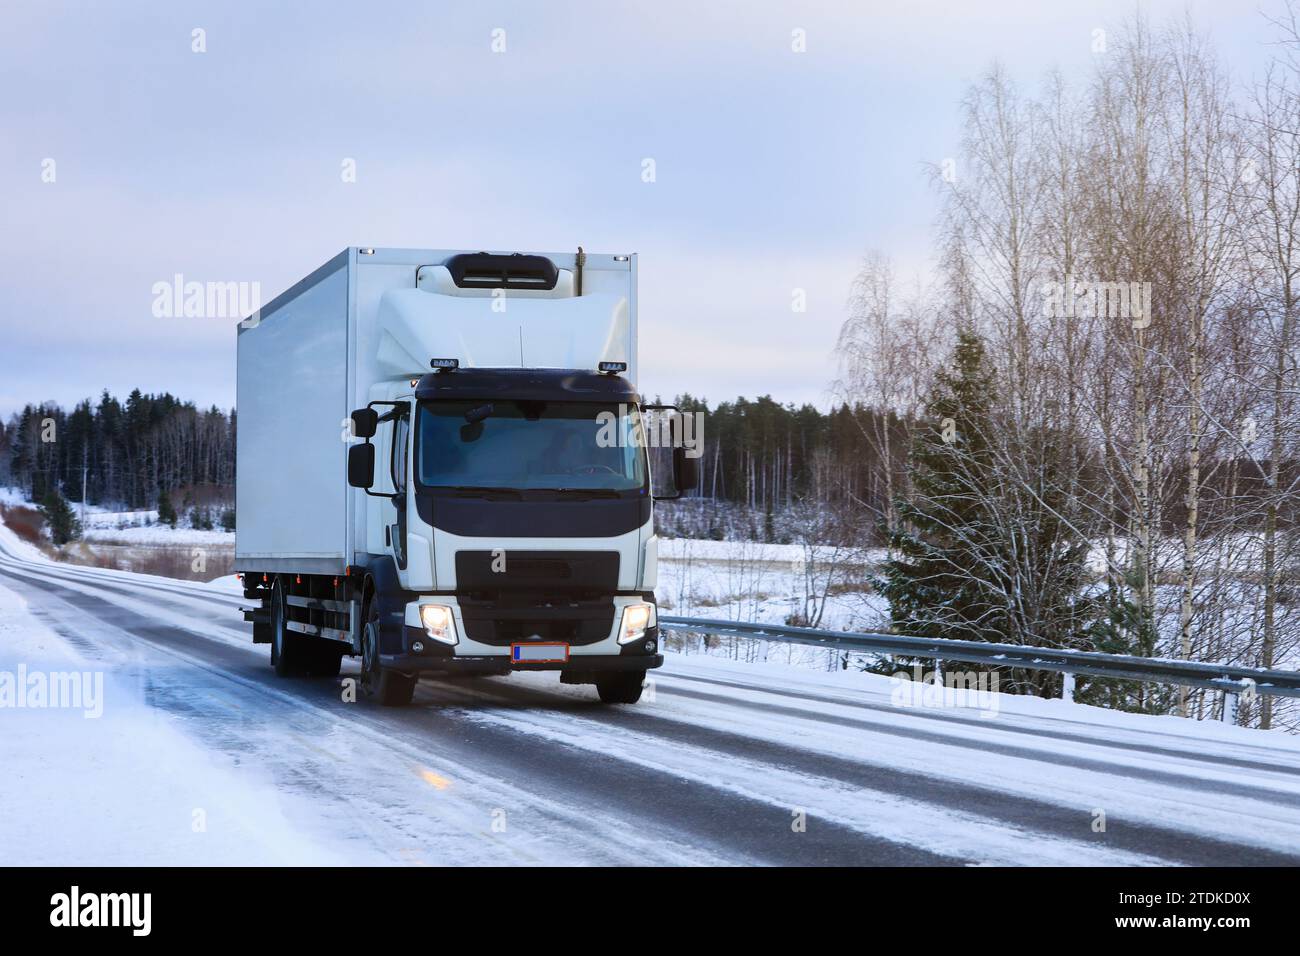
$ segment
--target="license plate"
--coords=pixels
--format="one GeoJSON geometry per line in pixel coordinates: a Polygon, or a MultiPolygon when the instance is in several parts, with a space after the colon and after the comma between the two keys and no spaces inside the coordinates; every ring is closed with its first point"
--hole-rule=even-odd
{"type": "Polygon", "coordinates": [[[537,643],[519,644],[511,644],[512,652],[512,660],[516,662],[567,662],[569,658],[569,645],[565,643],[537,643]]]}

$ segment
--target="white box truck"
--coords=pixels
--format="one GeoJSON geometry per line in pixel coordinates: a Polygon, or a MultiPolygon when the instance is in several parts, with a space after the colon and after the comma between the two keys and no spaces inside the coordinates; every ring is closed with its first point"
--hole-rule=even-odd
{"type": "MultiPolygon", "coordinates": [[[[338,675],[343,655],[360,657],[361,687],[384,704],[409,703],[421,673],[503,674],[516,670],[556,670],[563,682],[594,684],[602,702],[638,701],[647,670],[661,665],[654,593],[657,567],[650,471],[642,416],[673,412],[645,405],[637,393],[637,256],[349,248],[239,324],[237,355],[236,569],[242,577],[254,642],[270,644],[271,662],[279,675],[338,675]]],[[[697,483],[696,460],[681,446],[672,451],[674,498],[697,483]]]]}

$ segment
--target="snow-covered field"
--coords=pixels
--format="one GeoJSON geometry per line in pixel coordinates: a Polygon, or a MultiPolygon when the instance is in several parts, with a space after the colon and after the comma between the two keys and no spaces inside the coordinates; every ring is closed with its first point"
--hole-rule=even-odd
{"type": "Polygon", "coordinates": [[[133,511],[121,512],[95,510],[87,513],[83,523],[82,541],[143,546],[165,546],[174,547],[191,545],[234,547],[235,532],[187,528],[183,518],[176,528],[158,522],[157,511],[133,511]]]}
{"type": "MultiPolygon", "coordinates": [[[[79,502],[69,502],[82,527],[81,540],[86,542],[159,547],[207,546],[234,548],[235,532],[199,529],[188,527],[189,514],[180,514],[176,528],[159,523],[157,510],[116,510],[97,505],[82,506],[79,502]]],[[[0,487],[0,505],[38,508],[20,490],[9,487],[0,487]]],[[[215,521],[221,509],[209,509],[215,521]]]]}
{"type": "Polygon", "coordinates": [[[885,554],[880,550],[850,554],[830,549],[740,541],[720,541],[680,538],[659,540],[659,584],[656,591],[662,606],[672,614],[765,623],[811,623],[825,601],[817,626],[840,629],[877,629],[887,623],[887,606],[865,583],[885,554]],[[827,592],[828,579],[835,586],[827,592]]]}

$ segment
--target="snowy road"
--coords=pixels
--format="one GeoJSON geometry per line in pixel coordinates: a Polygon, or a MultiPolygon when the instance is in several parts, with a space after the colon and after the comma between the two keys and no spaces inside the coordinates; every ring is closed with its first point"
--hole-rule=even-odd
{"type": "Polygon", "coordinates": [[[204,585],[40,562],[0,527],[0,670],[77,667],[105,672],[104,716],[0,709],[0,758],[11,771],[1,786],[0,863],[793,864],[1300,864],[1300,742],[1291,737],[1166,718],[1143,718],[1047,701],[1002,697],[992,717],[970,708],[897,708],[886,678],[670,654],[646,701],[633,707],[604,708],[589,687],[561,686],[553,673],[423,682],[410,709],[343,702],[338,679],[277,679],[239,614],[242,598],[204,585]]]}

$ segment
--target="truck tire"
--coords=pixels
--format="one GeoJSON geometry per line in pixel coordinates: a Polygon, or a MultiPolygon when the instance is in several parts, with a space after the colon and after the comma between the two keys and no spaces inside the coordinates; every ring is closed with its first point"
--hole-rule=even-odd
{"type": "Polygon", "coordinates": [[[272,588],[271,605],[271,661],[276,674],[281,677],[295,676],[303,672],[305,663],[305,648],[302,636],[286,628],[287,615],[282,582],[277,579],[272,588]]]}
{"type": "Polygon", "coordinates": [[[629,704],[638,702],[641,696],[645,679],[645,671],[633,671],[605,675],[597,679],[596,686],[601,703],[618,703],[629,704]]]}
{"type": "Polygon", "coordinates": [[[378,624],[373,620],[366,625],[362,642],[362,668],[361,683],[364,693],[384,706],[403,706],[411,703],[418,677],[383,667],[378,662],[378,624]]]}
{"type": "Polygon", "coordinates": [[[381,672],[378,692],[376,698],[382,706],[405,706],[411,703],[418,678],[414,675],[407,675],[384,667],[381,672]]]}

